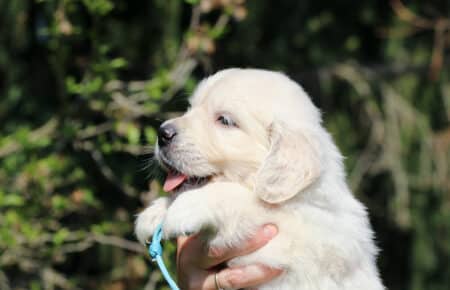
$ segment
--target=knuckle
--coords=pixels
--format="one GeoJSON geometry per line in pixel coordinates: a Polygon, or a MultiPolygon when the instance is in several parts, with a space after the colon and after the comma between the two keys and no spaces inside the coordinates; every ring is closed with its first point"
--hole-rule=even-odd
{"type": "Polygon", "coordinates": [[[226,275],[223,275],[224,282],[222,286],[225,286],[226,284],[226,288],[231,288],[236,289],[241,287],[243,280],[242,275],[233,271],[231,271],[226,274],[226,275]]]}
{"type": "Polygon", "coordinates": [[[209,247],[208,252],[207,254],[208,258],[215,259],[222,257],[225,254],[223,249],[216,247],[209,247]]]}

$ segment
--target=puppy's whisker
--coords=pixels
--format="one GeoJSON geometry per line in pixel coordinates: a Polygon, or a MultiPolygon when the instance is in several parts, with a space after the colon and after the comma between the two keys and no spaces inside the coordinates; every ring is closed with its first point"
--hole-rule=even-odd
{"type": "Polygon", "coordinates": [[[148,145],[144,146],[144,147],[141,154],[139,155],[142,155],[153,154],[155,147],[153,146],[148,145]]]}
{"type": "Polygon", "coordinates": [[[153,166],[156,165],[156,161],[154,156],[149,156],[151,157],[144,158],[141,160],[140,161],[141,165],[139,167],[139,171],[143,171],[148,169],[153,166]]]}
{"type": "Polygon", "coordinates": [[[158,168],[160,167],[154,166],[151,171],[150,170],[148,176],[147,174],[147,179],[152,180],[159,180],[164,177],[164,175],[163,171],[158,168]]]}

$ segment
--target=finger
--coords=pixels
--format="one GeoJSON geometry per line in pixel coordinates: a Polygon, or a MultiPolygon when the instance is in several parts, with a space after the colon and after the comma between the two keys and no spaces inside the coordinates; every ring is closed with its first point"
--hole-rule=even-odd
{"type": "MultiPolygon", "coordinates": [[[[204,269],[209,269],[222,263],[234,257],[246,255],[262,247],[276,235],[278,231],[275,225],[267,224],[257,231],[255,235],[244,243],[243,245],[237,248],[216,248],[212,247],[208,249],[206,249],[207,253],[203,253],[199,255],[195,256],[197,261],[198,266],[204,269]],[[199,260],[198,257],[202,257],[199,260]]],[[[200,245],[191,245],[194,247],[200,245]]]]}
{"type": "Polygon", "coordinates": [[[177,237],[177,259],[179,259],[181,253],[185,248],[186,244],[189,243],[189,240],[192,240],[193,236],[179,236],[181,237],[177,237]]]}
{"type": "Polygon", "coordinates": [[[181,266],[186,266],[186,264],[192,264],[191,261],[193,257],[198,257],[199,255],[203,255],[204,251],[204,243],[199,239],[199,235],[193,235],[189,236],[181,236],[177,238],[177,269],[180,269],[181,266]]]}
{"type": "MultiPolygon", "coordinates": [[[[272,280],[284,272],[280,269],[273,268],[263,265],[259,264],[251,265],[233,268],[227,268],[217,273],[217,282],[221,288],[230,289],[228,288],[235,289],[254,287],[263,284],[272,280]]],[[[215,279],[215,274],[210,274],[212,275],[207,276],[201,289],[210,290],[217,289],[215,279]]]]}

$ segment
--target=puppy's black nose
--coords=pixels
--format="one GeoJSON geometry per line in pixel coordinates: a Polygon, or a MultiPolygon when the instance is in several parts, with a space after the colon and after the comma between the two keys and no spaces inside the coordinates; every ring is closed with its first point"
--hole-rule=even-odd
{"type": "Polygon", "coordinates": [[[171,124],[164,124],[159,128],[158,133],[158,142],[159,146],[163,146],[168,145],[175,136],[177,133],[175,126],[171,124]]]}

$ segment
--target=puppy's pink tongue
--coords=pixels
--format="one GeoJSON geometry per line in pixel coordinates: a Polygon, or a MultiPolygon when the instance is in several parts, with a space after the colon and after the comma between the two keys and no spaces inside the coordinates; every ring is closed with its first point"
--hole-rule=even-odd
{"type": "Polygon", "coordinates": [[[166,178],[165,182],[163,186],[163,190],[166,192],[168,192],[172,191],[185,181],[185,180],[189,178],[185,175],[180,173],[169,172],[166,178]]]}

